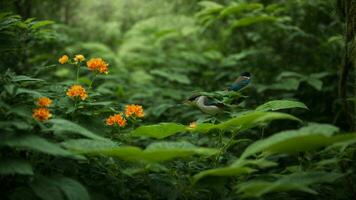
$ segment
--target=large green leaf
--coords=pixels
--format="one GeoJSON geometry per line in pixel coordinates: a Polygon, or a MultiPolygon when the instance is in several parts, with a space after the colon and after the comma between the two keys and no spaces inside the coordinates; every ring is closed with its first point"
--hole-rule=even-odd
{"type": "Polygon", "coordinates": [[[272,100],[274,101],[270,101],[261,105],[256,108],[256,111],[273,111],[283,109],[295,108],[299,108],[308,109],[306,105],[301,102],[297,101],[285,100],[272,100]]]}
{"type": "Polygon", "coordinates": [[[210,176],[216,177],[219,176],[219,177],[226,176],[236,176],[244,174],[248,174],[257,171],[257,170],[251,167],[263,168],[272,167],[277,165],[277,163],[264,159],[261,159],[257,160],[239,160],[226,167],[223,167],[206,170],[202,171],[194,176],[193,179],[193,183],[195,183],[205,177],[210,176]]]}
{"type": "Polygon", "coordinates": [[[342,177],[342,174],[326,172],[300,172],[284,176],[274,181],[255,180],[239,184],[237,187],[239,193],[243,193],[244,197],[260,197],[265,194],[272,192],[289,191],[301,191],[316,194],[317,192],[313,190],[309,187],[317,183],[332,182],[341,177],[342,177]]]}
{"type": "Polygon", "coordinates": [[[142,126],[138,128],[131,132],[131,136],[144,136],[151,137],[159,139],[162,139],[180,132],[182,132],[186,131],[186,126],[180,124],[172,123],[160,123],[162,124],[150,125],[146,126],[142,126]]]}
{"type": "Polygon", "coordinates": [[[229,6],[224,9],[220,12],[220,16],[222,17],[234,14],[235,15],[241,13],[243,11],[248,11],[261,9],[263,8],[263,4],[257,3],[239,3],[241,4],[237,4],[229,6]]]}
{"type": "Polygon", "coordinates": [[[118,144],[110,140],[104,140],[106,141],[101,140],[83,139],[71,139],[73,140],[68,140],[66,141],[61,143],[64,147],[71,150],[84,151],[85,149],[90,151],[95,150],[101,150],[101,149],[117,147],[118,145],[118,144]]]}
{"type": "Polygon", "coordinates": [[[264,124],[274,120],[285,119],[289,120],[300,121],[299,119],[289,114],[282,113],[276,112],[264,112],[254,111],[252,112],[248,112],[237,116],[224,122],[217,124],[205,123],[199,124],[194,128],[188,128],[189,131],[196,132],[205,133],[215,129],[226,131],[237,130],[241,131],[255,127],[261,124],[264,124]]]}
{"type": "Polygon", "coordinates": [[[30,184],[31,187],[35,193],[40,199],[47,200],[89,200],[90,198],[89,194],[85,187],[75,180],[65,177],[48,177],[40,176],[35,179],[35,181],[30,184]]]}
{"type": "Polygon", "coordinates": [[[10,146],[11,147],[28,149],[37,151],[53,155],[64,156],[69,156],[73,155],[72,153],[62,148],[58,145],[54,143],[52,143],[43,138],[33,135],[25,135],[21,136],[14,136],[4,139],[0,142],[0,145],[10,146]]]}
{"type": "Polygon", "coordinates": [[[74,133],[75,133],[83,136],[88,138],[100,140],[108,140],[105,138],[95,134],[83,127],[77,124],[67,120],[63,119],[52,119],[48,121],[54,125],[50,128],[57,134],[74,133]]]}
{"type": "Polygon", "coordinates": [[[283,113],[275,112],[261,112],[255,111],[257,112],[249,112],[245,114],[236,117],[229,120],[216,125],[215,128],[221,129],[224,130],[244,130],[255,127],[262,123],[266,123],[274,120],[283,119],[291,120],[300,121],[299,119],[291,115],[283,113]]]}
{"type": "Polygon", "coordinates": [[[259,140],[252,144],[245,150],[241,156],[242,159],[260,152],[264,152],[269,154],[280,153],[293,153],[301,151],[306,151],[315,149],[335,143],[348,141],[356,139],[356,134],[342,134],[333,136],[333,133],[337,132],[338,128],[331,125],[319,124],[312,124],[312,125],[296,130],[284,131],[273,135],[263,140],[259,140]]]}
{"type": "Polygon", "coordinates": [[[3,175],[11,175],[15,174],[28,175],[32,175],[34,174],[33,171],[31,164],[23,160],[15,159],[7,159],[5,160],[0,160],[0,174],[3,175]]]}
{"type": "Polygon", "coordinates": [[[244,174],[248,174],[253,172],[257,170],[254,169],[249,167],[241,166],[229,166],[227,167],[217,168],[206,170],[203,171],[195,175],[194,174],[193,181],[194,184],[200,180],[205,177],[212,176],[216,177],[231,176],[236,176],[244,174]]]}
{"type": "Polygon", "coordinates": [[[271,16],[267,16],[264,15],[260,16],[250,16],[237,20],[234,22],[232,24],[230,28],[232,29],[240,27],[249,26],[257,23],[266,22],[272,22],[276,20],[278,18],[271,16]]]}
{"type": "Polygon", "coordinates": [[[180,157],[186,157],[194,155],[205,155],[209,156],[217,153],[219,150],[209,148],[205,148],[197,147],[187,142],[158,142],[150,144],[145,150],[140,149],[142,148],[131,146],[121,146],[109,147],[104,144],[101,148],[96,141],[92,141],[95,143],[93,145],[89,145],[81,146],[77,144],[73,143],[63,143],[66,147],[78,153],[90,155],[101,155],[108,156],[117,157],[124,160],[133,161],[139,161],[154,162],[170,160],[180,157]],[[96,148],[89,148],[93,146],[96,148]]]}
{"type": "Polygon", "coordinates": [[[38,81],[36,82],[41,81],[45,81],[42,79],[34,78],[22,75],[20,75],[12,77],[12,82],[16,82],[29,81],[38,81]]]}
{"type": "Polygon", "coordinates": [[[64,194],[68,200],[89,200],[90,198],[89,194],[86,188],[76,180],[65,177],[54,177],[53,180],[55,184],[64,194]]]}
{"type": "Polygon", "coordinates": [[[190,143],[186,142],[157,142],[149,145],[143,152],[146,159],[154,161],[161,161],[170,160],[179,157],[187,157],[195,154],[200,155],[204,155],[209,156],[218,153],[218,149],[207,148],[197,147],[194,145],[190,143]]]}

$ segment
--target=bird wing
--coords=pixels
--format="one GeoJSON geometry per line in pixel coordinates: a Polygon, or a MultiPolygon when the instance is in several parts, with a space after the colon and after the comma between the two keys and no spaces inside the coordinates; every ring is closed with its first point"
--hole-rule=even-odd
{"type": "Polygon", "coordinates": [[[230,84],[229,90],[238,91],[245,87],[246,86],[250,83],[250,79],[246,78],[244,79],[243,79],[238,82],[236,82],[231,85],[230,84]]]}

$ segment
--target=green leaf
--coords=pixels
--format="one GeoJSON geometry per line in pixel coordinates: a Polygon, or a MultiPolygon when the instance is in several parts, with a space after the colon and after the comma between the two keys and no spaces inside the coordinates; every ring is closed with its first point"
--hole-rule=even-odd
{"type": "Polygon", "coordinates": [[[230,166],[212,169],[206,170],[194,175],[193,180],[194,184],[203,178],[209,176],[214,176],[212,177],[220,176],[218,177],[227,176],[236,176],[244,174],[249,174],[254,172],[258,170],[252,168],[251,166],[254,166],[259,168],[263,168],[272,167],[277,165],[277,163],[264,159],[260,159],[258,160],[238,160],[231,164],[230,166]]]}
{"type": "Polygon", "coordinates": [[[191,156],[195,154],[199,155],[203,155],[210,156],[215,154],[218,153],[218,149],[207,148],[197,147],[194,145],[190,143],[186,142],[158,142],[150,144],[143,152],[145,158],[152,161],[161,161],[170,160],[179,157],[186,157],[191,156]]]}
{"type": "Polygon", "coordinates": [[[95,141],[95,145],[89,145],[83,146],[75,145],[71,146],[67,144],[63,144],[78,153],[90,155],[101,155],[106,156],[117,157],[124,160],[133,161],[137,161],[154,162],[171,160],[175,158],[182,157],[186,157],[194,155],[205,155],[209,156],[217,153],[218,151],[216,149],[206,148],[197,147],[187,142],[159,142],[150,144],[145,150],[140,149],[142,148],[131,146],[124,146],[108,147],[105,145],[101,146],[97,146],[95,141]],[[95,146],[95,148],[90,148],[91,146],[95,146]]]}
{"type": "Polygon", "coordinates": [[[285,100],[272,100],[274,101],[270,101],[262,105],[259,106],[254,110],[259,111],[273,111],[283,109],[295,108],[299,108],[308,109],[306,105],[301,102],[297,101],[285,100]]]}
{"type": "Polygon", "coordinates": [[[152,137],[158,139],[162,139],[180,132],[182,132],[186,131],[186,126],[180,124],[172,123],[160,123],[160,124],[144,126],[141,126],[133,131],[132,131],[130,135],[133,136],[141,136],[152,137]]]}
{"type": "Polygon", "coordinates": [[[53,180],[55,184],[64,194],[68,200],[90,200],[90,197],[88,192],[86,188],[76,180],[65,177],[55,177],[57,178],[53,178],[53,180]]]}
{"type": "Polygon", "coordinates": [[[230,28],[233,29],[240,27],[249,26],[257,23],[266,22],[272,22],[276,20],[278,18],[271,16],[250,16],[234,21],[236,22],[233,22],[230,28]]]}
{"type": "Polygon", "coordinates": [[[30,184],[31,187],[38,197],[44,200],[52,199],[57,200],[89,200],[90,198],[89,194],[85,187],[75,180],[65,177],[49,177],[39,176],[35,181],[30,184]]]}
{"type": "Polygon", "coordinates": [[[314,194],[317,194],[317,192],[308,187],[317,183],[322,183],[326,182],[330,183],[343,176],[342,174],[327,172],[299,172],[288,175],[284,176],[274,181],[255,180],[247,182],[242,183],[237,185],[238,193],[242,193],[246,197],[260,197],[268,193],[274,192],[289,191],[299,191],[306,192],[314,194]]]}
{"type": "Polygon", "coordinates": [[[54,182],[54,181],[49,178],[42,176],[38,177],[34,180],[34,181],[30,183],[30,186],[31,188],[38,197],[43,200],[65,200],[65,199],[61,191],[56,185],[54,182]]]}
{"type": "Polygon", "coordinates": [[[42,20],[44,21],[35,22],[32,26],[33,29],[35,29],[45,26],[49,25],[54,24],[54,22],[49,20],[42,20]]]}
{"type": "Polygon", "coordinates": [[[273,135],[263,140],[259,140],[247,147],[241,156],[241,159],[248,157],[260,152],[264,152],[269,154],[282,153],[292,153],[317,149],[321,147],[330,145],[334,143],[343,142],[352,140],[356,140],[356,134],[344,134],[333,136],[334,133],[338,131],[337,127],[331,125],[319,124],[312,124],[312,125],[296,130],[284,131],[273,135]]]}
{"type": "Polygon", "coordinates": [[[255,3],[242,3],[233,5],[229,6],[224,9],[220,12],[220,16],[223,17],[234,14],[235,15],[241,13],[243,11],[245,11],[258,10],[263,8],[263,4],[255,3]]]}
{"type": "Polygon", "coordinates": [[[238,116],[227,121],[220,123],[214,127],[219,129],[226,130],[240,130],[240,131],[252,128],[261,124],[262,123],[266,123],[274,120],[281,119],[300,121],[299,119],[291,115],[283,113],[275,112],[260,112],[257,111],[253,112],[249,112],[240,116],[238,116]]]}
{"type": "Polygon", "coordinates": [[[229,166],[227,167],[217,168],[203,171],[193,176],[193,184],[197,183],[197,182],[205,177],[210,176],[218,177],[227,176],[236,176],[244,174],[248,174],[256,171],[256,170],[249,167],[241,166],[229,166]]]}
{"type": "Polygon", "coordinates": [[[83,127],[77,124],[67,120],[63,119],[52,119],[48,121],[54,125],[50,128],[56,133],[54,134],[58,134],[75,133],[81,135],[88,138],[100,140],[108,140],[105,138],[95,134],[83,127]]]}
{"type": "Polygon", "coordinates": [[[306,80],[306,81],[309,85],[313,87],[317,90],[320,91],[322,89],[323,83],[321,80],[314,78],[309,78],[307,79],[306,80]]]}
{"type": "Polygon", "coordinates": [[[200,124],[197,125],[196,128],[189,128],[187,129],[193,132],[195,132],[206,133],[212,130],[217,129],[225,131],[237,130],[240,131],[246,130],[257,126],[261,124],[264,124],[274,120],[283,119],[291,120],[300,121],[299,119],[291,115],[283,113],[275,112],[266,112],[252,111],[254,112],[249,112],[245,113],[221,123],[217,124],[204,123],[200,124]]]}
{"type": "Polygon", "coordinates": [[[83,139],[71,139],[73,140],[68,140],[61,143],[62,146],[73,151],[83,151],[83,149],[89,150],[90,151],[95,150],[99,150],[109,148],[118,147],[118,144],[110,140],[101,140],[83,139]]]}
{"type": "Polygon", "coordinates": [[[18,75],[20,76],[15,76],[12,78],[12,82],[16,82],[29,81],[35,81],[37,82],[41,81],[45,81],[42,79],[34,78],[22,75],[18,75]]]}
{"type": "Polygon", "coordinates": [[[33,135],[25,135],[21,136],[14,136],[4,139],[0,142],[0,145],[2,145],[19,148],[23,148],[33,150],[52,155],[63,156],[72,156],[73,154],[66,150],[61,148],[60,146],[54,143],[52,143],[43,138],[33,135]]]}
{"type": "Polygon", "coordinates": [[[0,160],[0,174],[3,175],[11,175],[15,174],[26,175],[32,175],[34,174],[33,171],[31,164],[23,160],[15,159],[7,159],[5,160],[0,160]]]}

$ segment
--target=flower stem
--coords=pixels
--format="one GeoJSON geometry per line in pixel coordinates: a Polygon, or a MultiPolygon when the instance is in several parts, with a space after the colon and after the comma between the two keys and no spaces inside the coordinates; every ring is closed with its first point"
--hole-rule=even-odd
{"type": "Polygon", "coordinates": [[[76,78],[76,82],[78,85],[79,81],[79,77],[80,65],[77,65],[77,69],[76,78]]]}
{"type": "Polygon", "coordinates": [[[95,74],[94,77],[89,86],[89,89],[92,89],[93,84],[97,76],[97,74],[95,74]]]}

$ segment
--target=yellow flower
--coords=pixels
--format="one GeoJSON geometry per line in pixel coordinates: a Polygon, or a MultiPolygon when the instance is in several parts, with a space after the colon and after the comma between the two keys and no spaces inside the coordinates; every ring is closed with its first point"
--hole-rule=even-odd
{"type": "Polygon", "coordinates": [[[189,128],[193,129],[197,127],[197,122],[193,121],[195,122],[191,122],[189,125],[189,128]]]}
{"type": "Polygon", "coordinates": [[[38,109],[34,109],[33,112],[32,116],[38,121],[42,121],[40,122],[47,120],[52,116],[49,110],[47,109],[49,108],[36,108],[38,109]]]}
{"type": "Polygon", "coordinates": [[[144,114],[142,106],[133,104],[129,105],[127,105],[125,111],[125,116],[128,117],[132,116],[140,118],[144,117],[144,114]]]}
{"type": "Polygon", "coordinates": [[[116,115],[109,116],[106,120],[106,125],[112,126],[116,124],[117,125],[120,127],[124,127],[126,125],[126,121],[124,117],[123,118],[122,114],[114,114],[116,115]]]}
{"type": "Polygon", "coordinates": [[[79,97],[82,99],[80,100],[85,100],[87,97],[88,96],[85,89],[80,85],[74,85],[72,86],[68,89],[66,94],[68,95],[66,96],[73,97],[79,97]]]}
{"type": "Polygon", "coordinates": [[[96,71],[100,73],[104,73],[107,74],[108,72],[108,65],[110,65],[106,63],[103,59],[99,58],[91,58],[87,63],[87,65],[88,69],[92,71],[96,71]]]}
{"type": "Polygon", "coordinates": [[[68,62],[69,58],[67,55],[64,55],[60,57],[58,61],[60,64],[64,64],[68,62]]]}
{"type": "Polygon", "coordinates": [[[75,55],[74,61],[77,62],[81,62],[85,60],[85,57],[82,55],[75,55]]]}
{"type": "Polygon", "coordinates": [[[38,106],[43,107],[49,107],[51,105],[52,101],[52,100],[46,97],[40,97],[39,99],[38,97],[37,104],[38,106]]]}

